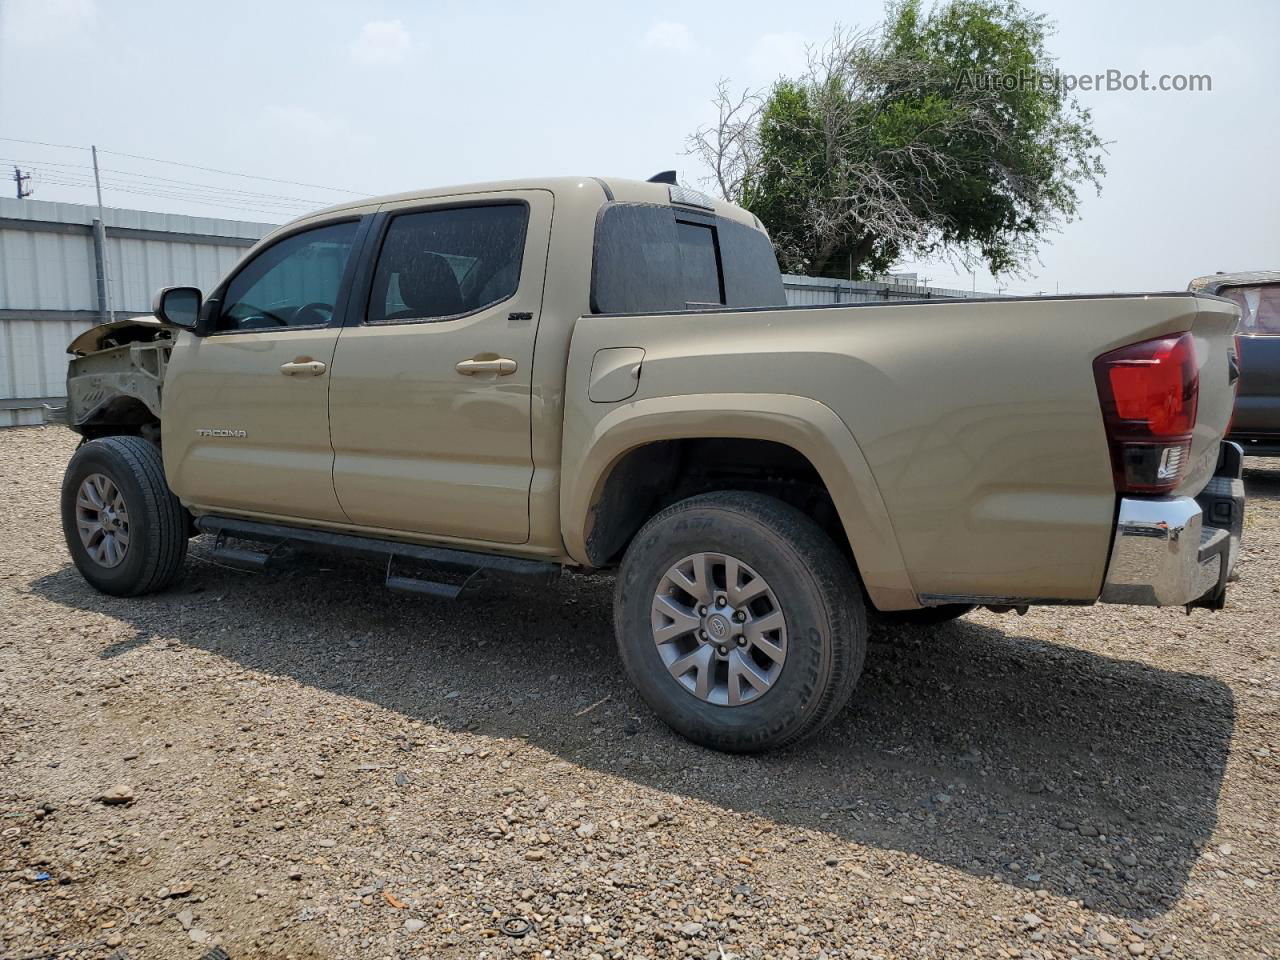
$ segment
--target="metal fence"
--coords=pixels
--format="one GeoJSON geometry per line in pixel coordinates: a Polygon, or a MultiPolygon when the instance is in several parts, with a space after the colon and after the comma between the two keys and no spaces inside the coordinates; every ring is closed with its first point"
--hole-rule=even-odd
{"type": "Polygon", "coordinates": [[[994,296],[991,293],[934,287],[906,282],[853,281],[792,275],[784,275],[783,280],[788,303],[792,305],[811,305],[837,303],[882,302],[927,299],[965,299],[994,296]]]}
{"type": "MultiPolygon", "coordinates": [[[[274,228],[273,224],[194,217],[121,209],[104,210],[104,247],[95,235],[96,206],[0,198],[0,426],[42,423],[47,407],[61,405],[65,391],[66,346],[76,335],[104,318],[109,306],[121,315],[148,313],[153,292],[164,285],[193,285],[209,291],[232,268],[247,247],[274,228]],[[105,299],[99,292],[97,263],[103,253],[110,270],[105,299]]],[[[947,290],[906,283],[859,282],[788,276],[783,281],[791,305],[981,296],[968,291],[947,290]]]]}

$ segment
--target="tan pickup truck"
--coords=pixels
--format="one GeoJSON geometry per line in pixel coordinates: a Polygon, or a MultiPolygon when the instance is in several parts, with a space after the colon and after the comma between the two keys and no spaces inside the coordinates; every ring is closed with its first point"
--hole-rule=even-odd
{"type": "Polygon", "coordinates": [[[189,537],[204,532],[225,561],[258,568],[309,548],[356,553],[385,562],[389,586],[448,598],[497,579],[550,579],[566,567],[617,571],[615,622],[621,658],[647,703],[676,730],[705,745],[734,751],[766,750],[816,732],[849,700],[864,662],[868,617],[928,624],[987,607],[1099,602],[1220,607],[1238,548],[1244,507],[1239,448],[1223,443],[1235,391],[1237,306],[1221,298],[1185,293],[788,307],[770,240],[753,214],[673,184],[587,177],[494,183],[404,194],[333,208],[284,226],[260,242],[214,291],[172,287],[157,294],[154,316],[95,327],[70,345],[68,423],[85,438],[66,470],[61,509],[71,557],[91,585],[118,596],[160,590],[180,576],[189,537]]]}

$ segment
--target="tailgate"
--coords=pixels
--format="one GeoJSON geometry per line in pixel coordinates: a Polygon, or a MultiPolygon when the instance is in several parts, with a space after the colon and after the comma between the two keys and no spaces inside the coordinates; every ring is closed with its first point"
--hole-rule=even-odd
{"type": "Polygon", "coordinates": [[[1194,496],[1200,492],[1212,477],[1217,464],[1219,447],[1231,420],[1240,366],[1233,364],[1231,358],[1240,315],[1239,308],[1232,302],[1218,297],[1198,296],[1198,309],[1190,330],[1195,338],[1199,380],[1199,396],[1189,466],[1174,494],[1194,496]]]}

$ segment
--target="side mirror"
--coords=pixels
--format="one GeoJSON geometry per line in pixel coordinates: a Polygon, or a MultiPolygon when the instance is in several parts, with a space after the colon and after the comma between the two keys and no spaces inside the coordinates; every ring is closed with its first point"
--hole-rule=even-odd
{"type": "Polygon", "coordinates": [[[161,323],[187,330],[194,330],[198,322],[202,300],[202,292],[196,287],[167,287],[158,291],[153,298],[153,314],[161,323]]]}

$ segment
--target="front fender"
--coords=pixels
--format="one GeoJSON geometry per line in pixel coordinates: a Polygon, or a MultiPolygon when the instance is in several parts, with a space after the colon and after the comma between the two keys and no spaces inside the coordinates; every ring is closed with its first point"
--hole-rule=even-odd
{"type": "Polygon", "coordinates": [[[578,562],[589,566],[587,544],[595,505],[614,466],[631,450],[658,441],[697,438],[746,438],[768,440],[791,447],[807,458],[821,476],[841,518],[864,584],[875,605],[884,610],[919,606],[889,516],[870,468],[848,427],[828,406],[809,398],[778,394],[722,393],[657,397],[611,407],[597,419],[566,418],[561,493],[562,532],[567,553],[578,562]]]}

